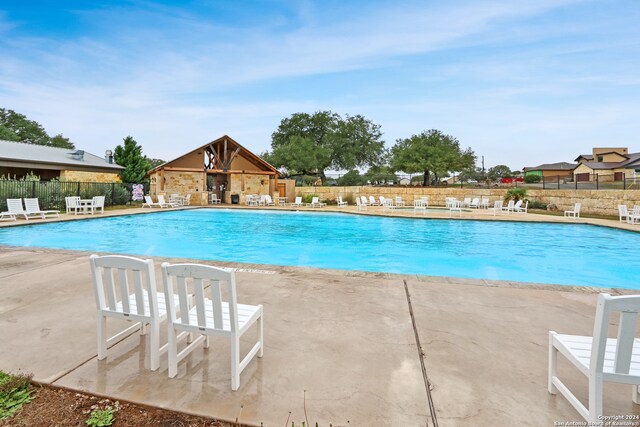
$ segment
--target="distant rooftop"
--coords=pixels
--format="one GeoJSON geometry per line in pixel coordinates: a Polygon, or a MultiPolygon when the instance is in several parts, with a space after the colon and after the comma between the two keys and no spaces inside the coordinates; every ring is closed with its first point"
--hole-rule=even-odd
{"type": "Polygon", "coordinates": [[[560,162],[556,163],[543,164],[535,167],[525,167],[523,171],[540,170],[573,170],[577,165],[577,164],[565,162],[560,162]]]}
{"type": "Polygon", "coordinates": [[[108,163],[104,157],[97,156],[82,150],[44,146],[19,142],[0,140],[0,162],[5,161],[51,164],[75,167],[88,168],[112,169],[114,173],[124,169],[123,167],[114,163],[108,163]]]}

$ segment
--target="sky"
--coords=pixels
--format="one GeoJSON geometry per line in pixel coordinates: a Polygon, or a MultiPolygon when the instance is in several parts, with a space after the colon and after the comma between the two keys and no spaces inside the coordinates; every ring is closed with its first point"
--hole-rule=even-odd
{"type": "Polygon", "coordinates": [[[281,120],[297,112],[333,111],[343,116],[359,114],[380,125],[387,146],[425,130],[437,129],[458,139],[463,148],[471,147],[487,168],[503,163],[515,170],[544,163],[570,161],[594,147],[621,146],[640,152],[640,1],[555,0],[383,1],[370,0],[278,1],[157,1],[1,0],[0,5],[0,108],[12,109],[42,124],[50,135],[61,133],[79,148],[100,156],[129,136],[134,137],[148,157],[170,160],[226,134],[257,154],[266,151],[281,120]]]}

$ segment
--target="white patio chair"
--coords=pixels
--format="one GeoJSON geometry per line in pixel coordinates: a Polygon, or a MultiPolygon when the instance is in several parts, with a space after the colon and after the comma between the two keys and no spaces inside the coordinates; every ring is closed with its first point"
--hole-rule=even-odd
{"type": "Polygon", "coordinates": [[[502,209],[502,211],[506,212],[508,214],[512,212],[514,212],[515,201],[512,199],[508,201],[507,206],[503,206],[502,209]]]}
{"type": "Polygon", "coordinates": [[[166,319],[166,311],[165,294],[157,292],[153,261],[149,259],[145,260],[126,256],[113,255],[103,256],[91,255],[90,260],[97,311],[97,326],[98,360],[104,360],[107,356],[107,347],[139,329],[142,335],[146,334],[146,324],[150,324],[150,359],[149,366],[150,370],[158,370],[160,355],[167,350],[167,345],[160,347],[159,335],[160,322],[166,319]],[[106,322],[108,317],[137,322],[108,339],[106,328],[106,322]]]}
{"type": "Polygon", "coordinates": [[[80,202],[81,198],[78,196],[68,196],[70,197],[65,197],[65,202],[66,212],[67,216],[73,210],[75,215],[77,215],[78,211],[79,210],[83,208],[80,206],[80,202]]]}
{"type": "Polygon", "coordinates": [[[395,210],[396,207],[394,203],[394,200],[388,198],[384,198],[382,202],[383,211],[384,210],[395,210]]]}
{"type": "Polygon", "coordinates": [[[421,196],[419,200],[421,200],[425,205],[425,207],[428,207],[429,205],[429,196],[421,196]]]}
{"type": "Polygon", "coordinates": [[[470,208],[480,208],[480,198],[473,198],[469,205],[470,208]]]}
{"type": "Polygon", "coordinates": [[[414,214],[420,213],[422,214],[426,214],[426,209],[427,205],[425,201],[421,199],[417,200],[414,200],[414,214]]]}
{"type": "Polygon", "coordinates": [[[492,212],[494,216],[495,216],[502,213],[503,209],[503,201],[501,200],[499,200],[494,202],[494,206],[491,208],[487,208],[488,213],[489,212],[492,212]]]}
{"type": "Polygon", "coordinates": [[[379,196],[379,199],[378,206],[384,206],[384,202],[385,198],[384,196],[379,196]]]}
{"type": "Polygon", "coordinates": [[[449,207],[449,216],[452,217],[453,213],[457,212],[460,217],[462,212],[463,204],[464,202],[456,200],[450,202],[449,207]]]}
{"type": "Polygon", "coordinates": [[[142,208],[144,208],[146,206],[150,207],[148,208],[157,207],[162,207],[159,203],[153,202],[151,196],[144,196],[144,198],[145,202],[142,204],[142,208]]]}
{"type": "Polygon", "coordinates": [[[372,196],[369,196],[369,205],[372,206],[378,206],[380,205],[378,201],[376,200],[374,196],[370,195],[372,196]]]}
{"type": "Polygon", "coordinates": [[[446,208],[450,208],[452,204],[453,204],[458,201],[457,200],[455,197],[446,197],[445,200],[445,206],[446,208]]]}
{"type": "Polygon", "coordinates": [[[7,211],[3,212],[0,212],[0,221],[7,221],[11,220],[15,222],[16,218],[15,214],[13,214],[7,211]]]}
{"type": "Polygon", "coordinates": [[[39,202],[38,198],[25,198],[24,200],[25,208],[25,212],[29,215],[40,215],[44,219],[48,215],[59,217],[60,210],[41,210],[39,206],[39,202]]]}
{"type": "Polygon", "coordinates": [[[575,203],[573,210],[568,210],[564,211],[564,216],[567,217],[579,218],[580,216],[581,203],[575,203]]]}
{"type": "Polygon", "coordinates": [[[209,193],[209,204],[219,204],[221,203],[221,199],[219,199],[216,193],[209,193]]]}
{"type": "Polygon", "coordinates": [[[179,206],[183,205],[183,198],[180,197],[179,194],[175,193],[169,195],[169,202],[170,204],[174,204],[175,206],[179,206]]]}
{"type": "Polygon", "coordinates": [[[634,205],[632,211],[628,213],[628,217],[627,222],[631,224],[636,224],[640,223],[640,205],[634,205]]]}
{"type": "Polygon", "coordinates": [[[157,196],[158,200],[157,204],[160,208],[171,207],[178,207],[179,205],[173,202],[166,202],[164,195],[159,195],[157,196]]]}
{"type": "Polygon", "coordinates": [[[338,196],[337,201],[338,208],[339,207],[344,207],[348,206],[348,202],[344,201],[343,202],[342,196],[338,196]]]}
{"type": "Polygon", "coordinates": [[[462,202],[462,207],[469,207],[471,203],[472,199],[469,197],[464,197],[463,201],[462,202]]]}
{"type": "Polygon", "coordinates": [[[405,202],[403,200],[401,196],[396,196],[395,199],[395,206],[400,207],[401,207],[405,206],[405,202]]]}
{"type": "Polygon", "coordinates": [[[368,201],[367,197],[365,196],[360,196],[360,201],[363,206],[367,206],[369,204],[368,201]]]}
{"type": "Polygon", "coordinates": [[[209,336],[225,336],[231,340],[231,387],[234,392],[240,387],[240,374],[255,355],[262,358],[264,345],[263,334],[263,305],[246,305],[237,303],[235,272],[210,266],[194,264],[174,264],[162,263],[163,282],[168,311],[168,375],[171,379],[178,374],[178,363],[194,350],[198,344],[204,341],[204,347],[209,348],[209,336]],[[258,339],[256,343],[244,358],[240,360],[240,337],[257,321],[258,339]],[[177,347],[178,335],[183,332],[201,335],[179,353],[177,347]],[[188,281],[193,286],[194,292],[193,308],[189,308],[188,281]],[[222,289],[226,291],[228,301],[222,301],[222,289]],[[179,307],[181,313],[178,318],[174,307],[179,307]],[[177,285],[177,295],[173,294],[177,285]]]}
{"type": "Polygon", "coordinates": [[[326,206],[326,204],[322,202],[319,201],[319,197],[313,197],[311,203],[308,203],[308,207],[309,206],[313,208],[317,208],[326,206]]]}
{"type": "Polygon", "coordinates": [[[100,213],[104,213],[105,196],[94,196],[92,199],[92,204],[91,206],[92,214],[96,212],[99,208],[100,209],[100,213]]]}
{"type": "Polygon", "coordinates": [[[367,205],[365,202],[363,205],[361,197],[357,196],[355,198],[358,211],[359,210],[367,210],[367,205]]]}
{"type": "Polygon", "coordinates": [[[190,203],[191,195],[192,194],[188,193],[183,200],[183,205],[186,206],[190,206],[190,203]]]}
{"type": "Polygon", "coordinates": [[[488,197],[482,197],[481,199],[480,206],[485,209],[488,209],[490,204],[490,198],[488,197]]]}
{"type": "Polygon", "coordinates": [[[302,207],[303,205],[302,198],[303,197],[300,196],[296,197],[294,202],[289,204],[291,205],[289,206],[295,207],[293,206],[302,207]]]}
{"type": "Polygon", "coordinates": [[[619,222],[630,222],[629,217],[629,213],[628,208],[626,204],[622,204],[624,205],[618,205],[619,218],[619,222]]]}
{"type": "Polygon", "coordinates": [[[268,206],[275,206],[275,203],[270,195],[265,195],[265,205],[268,206]]]}
{"type": "Polygon", "coordinates": [[[517,213],[522,213],[526,214],[528,211],[528,200],[525,201],[523,206],[522,200],[519,200],[520,204],[516,203],[514,206],[514,212],[517,213]]]}
{"type": "Polygon", "coordinates": [[[6,199],[7,207],[7,214],[15,216],[23,216],[27,221],[30,216],[34,216],[41,218],[45,218],[44,214],[39,212],[35,213],[28,213],[24,208],[22,203],[22,199],[6,199]]]}
{"type": "Polygon", "coordinates": [[[632,401],[638,405],[638,385],[640,385],[640,339],[635,338],[637,317],[640,310],[640,296],[619,296],[613,297],[607,294],[600,294],[598,298],[595,317],[593,336],[562,335],[549,330],[549,353],[548,392],[554,395],[559,391],[588,423],[592,425],[601,425],[603,412],[603,385],[604,381],[632,385],[632,401]],[[588,402],[586,406],[578,399],[556,375],[558,351],[563,354],[588,380],[588,402]],[[617,338],[608,338],[607,333],[611,314],[620,312],[617,338]]]}

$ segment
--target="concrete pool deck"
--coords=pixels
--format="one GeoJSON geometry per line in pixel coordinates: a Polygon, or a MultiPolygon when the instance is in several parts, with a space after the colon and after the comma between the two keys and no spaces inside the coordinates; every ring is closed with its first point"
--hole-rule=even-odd
{"type": "MultiPolygon", "coordinates": [[[[591,335],[597,293],[596,289],[524,284],[478,280],[211,262],[205,263],[254,270],[237,272],[238,301],[265,305],[265,356],[250,363],[241,376],[241,389],[231,392],[228,341],[216,339],[209,350],[197,350],[180,366],[177,378],[168,379],[166,355],[158,372],[148,372],[147,338],[134,333],[112,347],[106,361],[96,361],[95,306],[86,252],[6,247],[0,248],[0,370],[31,372],[38,381],[136,402],[256,425],[283,425],[290,413],[297,426],[305,419],[305,406],[309,421],[324,426],[418,426],[433,425],[420,361],[424,361],[435,414],[440,426],[509,425],[553,426],[555,421],[582,420],[562,396],[551,396],[546,391],[548,330],[591,335]],[[415,316],[415,331],[410,312],[410,304],[415,316]]],[[[640,408],[631,403],[629,386],[606,386],[604,411],[607,415],[640,414],[640,408]]],[[[586,383],[579,373],[560,358],[559,373],[580,398],[586,398],[586,383]]],[[[163,260],[178,261],[157,257],[156,268],[163,260]]]]}

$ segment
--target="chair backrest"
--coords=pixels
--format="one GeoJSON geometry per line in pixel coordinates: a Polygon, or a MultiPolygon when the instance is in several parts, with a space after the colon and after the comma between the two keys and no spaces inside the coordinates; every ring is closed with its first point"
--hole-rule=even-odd
{"type": "Polygon", "coordinates": [[[619,216],[622,218],[623,217],[627,217],[628,215],[628,208],[626,204],[622,205],[618,205],[619,216]]]}
{"type": "Polygon", "coordinates": [[[265,195],[265,201],[269,204],[273,203],[273,201],[270,195],[265,195]]]}
{"type": "Polygon", "coordinates": [[[9,213],[23,213],[25,212],[22,204],[22,199],[8,199],[6,200],[7,204],[7,208],[9,213]]]}
{"type": "Polygon", "coordinates": [[[478,205],[480,203],[480,199],[478,198],[473,198],[472,202],[470,203],[473,205],[478,205]]]}
{"type": "Polygon", "coordinates": [[[367,200],[366,196],[361,196],[361,203],[363,204],[367,204],[367,200]]]}
{"type": "MultiPolygon", "coordinates": [[[[68,196],[70,197],[65,197],[65,201],[67,209],[68,208],[75,208],[79,206],[79,203],[81,199],[79,196],[68,196]]],[[[147,197],[149,196],[144,196],[147,197]]]]}
{"type": "Polygon", "coordinates": [[[156,284],[153,260],[149,259],[144,260],[128,256],[112,255],[104,256],[90,255],[90,261],[97,307],[99,310],[122,313],[126,316],[131,314],[141,316],[156,317],[158,313],[156,284]],[[135,295],[135,307],[131,306],[129,295],[135,295]]]}
{"type": "Polygon", "coordinates": [[[463,203],[465,204],[469,204],[471,202],[471,198],[470,197],[466,197],[465,196],[464,201],[463,203]]]}
{"type": "Polygon", "coordinates": [[[402,201],[403,201],[401,196],[396,196],[395,199],[396,203],[402,203],[402,201]]]}
{"type": "Polygon", "coordinates": [[[296,197],[295,200],[295,204],[301,204],[302,202],[302,197],[296,197]]]}
{"type": "Polygon", "coordinates": [[[613,370],[616,374],[625,375],[629,374],[636,330],[637,315],[640,310],[640,296],[617,296],[613,297],[608,294],[599,294],[597,303],[590,363],[589,368],[592,373],[603,373],[605,352],[611,352],[612,348],[607,348],[607,336],[611,314],[620,312],[620,316],[617,337],[617,344],[615,348],[615,356],[613,370]]]}
{"type": "Polygon", "coordinates": [[[511,201],[510,199],[507,205],[507,208],[512,209],[513,209],[515,205],[515,201],[512,199],[511,201]]]}
{"type": "Polygon", "coordinates": [[[94,207],[104,208],[102,207],[104,207],[105,197],[106,196],[94,196],[92,199],[92,203],[94,207]]]}
{"type": "Polygon", "coordinates": [[[37,198],[25,198],[24,201],[25,207],[25,211],[28,212],[38,212],[40,211],[39,202],[37,198]]]}
{"type": "Polygon", "coordinates": [[[581,203],[575,203],[574,210],[574,212],[579,213],[581,208],[581,203]]]}
{"type": "Polygon", "coordinates": [[[310,203],[315,204],[319,203],[319,197],[313,197],[312,200],[313,201],[310,203]]]}
{"type": "Polygon", "coordinates": [[[211,201],[215,201],[218,200],[218,197],[216,193],[210,193],[210,195],[209,196],[211,201]]]}
{"type": "Polygon", "coordinates": [[[421,195],[420,200],[428,202],[429,198],[429,196],[422,196],[421,195]]]}
{"type": "Polygon", "coordinates": [[[381,205],[384,204],[385,198],[384,196],[379,196],[379,201],[381,205]]]}
{"type": "Polygon", "coordinates": [[[523,200],[518,200],[514,205],[514,209],[518,209],[522,206],[523,202],[523,200]]]}
{"type": "Polygon", "coordinates": [[[501,200],[499,200],[494,202],[494,209],[497,210],[501,210],[503,206],[503,201],[501,200]]]}
{"type": "Polygon", "coordinates": [[[375,204],[376,202],[375,197],[371,195],[370,194],[369,199],[370,204],[375,204]]]}
{"type": "Polygon", "coordinates": [[[145,195],[144,197],[145,203],[149,204],[153,204],[154,203],[151,197],[152,196],[147,196],[145,195]]]}
{"type": "Polygon", "coordinates": [[[158,203],[162,204],[166,204],[166,202],[164,196],[165,195],[159,195],[157,196],[158,200],[158,203]]]}
{"type": "Polygon", "coordinates": [[[235,276],[233,271],[205,265],[193,264],[174,264],[162,263],[162,271],[165,297],[167,304],[168,319],[171,323],[192,326],[202,329],[210,329],[229,332],[235,332],[238,328],[238,314],[236,293],[235,276]],[[225,325],[225,311],[222,296],[223,285],[226,289],[229,319],[229,324],[225,325]],[[195,307],[197,316],[195,320],[195,324],[191,322],[190,316],[184,314],[189,312],[189,307],[195,307]],[[180,308],[181,318],[177,320],[175,306],[180,308]],[[193,287],[193,304],[190,305],[191,297],[189,286],[193,287]]]}
{"type": "Polygon", "coordinates": [[[419,208],[423,207],[422,208],[426,207],[426,201],[422,199],[417,199],[419,200],[414,200],[414,207],[419,208]]]}
{"type": "Polygon", "coordinates": [[[191,195],[189,192],[185,197],[185,203],[187,203],[187,205],[190,201],[191,195]]]}
{"type": "Polygon", "coordinates": [[[483,204],[487,204],[488,206],[489,202],[489,197],[482,197],[481,200],[483,204]]]}
{"type": "Polygon", "coordinates": [[[383,202],[383,206],[390,207],[388,206],[393,206],[393,200],[389,199],[384,199],[383,202]]]}
{"type": "Polygon", "coordinates": [[[355,197],[356,203],[356,205],[359,206],[361,205],[361,198],[358,196],[355,197]]]}

